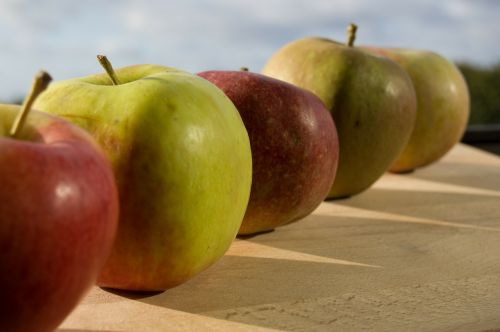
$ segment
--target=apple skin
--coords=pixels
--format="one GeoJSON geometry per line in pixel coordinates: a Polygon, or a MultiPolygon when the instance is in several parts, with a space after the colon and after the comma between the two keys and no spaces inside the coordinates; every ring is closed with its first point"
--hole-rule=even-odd
{"type": "Polygon", "coordinates": [[[252,166],[249,138],[240,116],[235,107],[222,91],[209,82],[195,75],[167,67],[151,65],[135,65],[115,70],[121,84],[113,87],[107,75],[101,74],[53,83],[37,100],[34,107],[59,115],[88,130],[101,145],[111,160],[120,196],[120,218],[117,238],[110,257],[98,280],[98,286],[121,289],[145,291],[161,291],[183,283],[221,258],[236,236],[244,215],[250,193],[252,166]]]}
{"type": "Polygon", "coordinates": [[[291,42],[280,49],[269,59],[262,71],[266,75],[280,79],[311,91],[323,101],[332,114],[338,131],[340,147],[339,165],[335,181],[327,198],[341,198],[357,194],[367,189],[389,169],[406,144],[413,129],[416,113],[416,100],[415,93],[410,77],[400,66],[388,59],[372,55],[356,47],[352,47],[324,38],[309,37],[291,42]]]}
{"type": "Polygon", "coordinates": [[[409,172],[417,168],[426,166],[438,160],[446,154],[455,144],[459,142],[466,128],[470,111],[470,103],[468,87],[460,71],[453,63],[436,53],[428,51],[411,49],[365,47],[369,52],[387,57],[401,65],[411,77],[417,95],[417,113],[415,127],[407,145],[399,157],[391,167],[389,171],[399,173],[409,172]]]}
{"type": "Polygon", "coordinates": [[[259,74],[242,71],[208,71],[197,74],[210,81],[224,91],[238,109],[249,134],[253,161],[252,185],[249,203],[239,233],[245,235],[271,230],[277,227],[297,220],[311,213],[326,197],[334,180],[338,162],[338,139],[336,129],[331,116],[321,100],[309,92],[287,83],[259,74]]]}
{"type": "Polygon", "coordinates": [[[0,284],[2,288],[0,299],[0,331],[52,331],[60,324],[94,283],[110,252],[117,228],[118,216],[118,195],[110,165],[102,151],[89,135],[79,128],[65,121],[46,114],[31,111],[19,139],[6,137],[20,106],[11,105],[0,105],[0,271],[0,284]]]}

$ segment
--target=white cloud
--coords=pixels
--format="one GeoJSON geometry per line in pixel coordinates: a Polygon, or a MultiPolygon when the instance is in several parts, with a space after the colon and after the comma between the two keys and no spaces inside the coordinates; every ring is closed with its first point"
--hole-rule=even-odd
{"type": "Polygon", "coordinates": [[[473,61],[483,64],[491,64],[500,60],[500,48],[496,43],[500,38],[500,3],[493,0],[468,1],[464,0],[444,1],[427,0],[413,1],[383,0],[379,1],[361,0],[186,0],[182,1],[142,0],[105,1],[29,0],[1,0],[0,5],[0,38],[3,47],[0,53],[0,101],[24,94],[33,74],[40,68],[46,68],[58,79],[94,73],[100,70],[95,60],[96,53],[106,53],[117,67],[137,63],[157,63],[181,68],[193,72],[210,69],[235,69],[245,65],[258,72],[272,52],[291,40],[310,35],[320,35],[339,40],[345,40],[345,27],[352,20],[359,24],[358,43],[432,49],[452,59],[473,61]]]}

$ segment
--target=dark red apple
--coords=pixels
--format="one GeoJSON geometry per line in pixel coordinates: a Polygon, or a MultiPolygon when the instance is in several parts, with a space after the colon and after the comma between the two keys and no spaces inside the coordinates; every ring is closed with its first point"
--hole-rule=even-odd
{"type": "Polygon", "coordinates": [[[87,133],[64,120],[45,114],[32,111],[19,132],[9,133],[20,106],[0,104],[0,306],[0,331],[52,331],[61,323],[95,281],[110,251],[117,227],[118,207],[118,197],[110,165],[100,149],[87,133]]]}
{"type": "Polygon", "coordinates": [[[322,102],[312,93],[285,82],[262,75],[245,71],[209,71],[197,74],[221,88],[235,105],[239,112],[249,134],[253,163],[253,173],[250,199],[239,234],[244,235],[267,231],[279,226],[295,221],[311,213],[326,197],[334,180],[337,168],[339,151],[337,133],[332,117],[322,102]]]}

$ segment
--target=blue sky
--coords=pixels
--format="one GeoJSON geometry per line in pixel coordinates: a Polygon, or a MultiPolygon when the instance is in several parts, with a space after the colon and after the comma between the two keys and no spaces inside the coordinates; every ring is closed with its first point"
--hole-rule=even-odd
{"type": "Polygon", "coordinates": [[[106,54],[116,67],[140,63],[156,63],[195,72],[211,69],[238,69],[244,65],[255,71],[260,71],[268,57],[281,46],[295,39],[307,36],[322,36],[344,41],[346,25],[352,21],[359,25],[357,43],[369,45],[409,47],[433,50],[455,61],[466,61],[486,66],[500,63],[500,0],[418,0],[413,1],[391,0],[207,0],[119,0],[0,0],[0,103],[23,95],[28,89],[34,73],[41,69],[49,71],[56,80],[92,74],[101,71],[95,58],[95,54],[106,54]]]}

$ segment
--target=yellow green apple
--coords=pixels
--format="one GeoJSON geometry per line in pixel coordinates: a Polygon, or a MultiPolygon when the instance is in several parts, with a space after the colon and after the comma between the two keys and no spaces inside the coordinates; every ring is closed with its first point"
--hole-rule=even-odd
{"type": "Polygon", "coordinates": [[[415,127],[407,145],[394,164],[389,169],[393,172],[408,172],[420,167],[428,165],[438,160],[448,152],[455,144],[459,142],[466,128],[470,110],[469,94],[467,85],[460,71],[452,62],[435,52],[413,49],[367,47],[366,50],[389,58],[401,65],[411,78],[416,92],[417,100],[417,113],[415,127]]]}
{"type": "Polygon", "coordinates": [[[237,234],[248,202],[251,184],[252,164],[248,134],[236,108],[223,92],[209,82],[195,75],[176,69],[154,65],[136,65],[114,70],[105,58],[100,58],[109,74],[100,74],[57,82],[52,85],[40,96],[35,105],[38,109],[62,116],[88,130],[103,147],[111,161],[118,187],[120,202],[120,217],[117,238],[111,254],[98,280],[99,286],[131,290],[156,291],[179,285],[208,267],[224,254],[237,234]]]}
{"type": "Polygon", "coordinates": [[[359,193],[368,188],[389,169],[406,145],[413,129],[416,115],[416,96],[410,77],[400,66],[391,60],[371,54],[353,45],[356,30],[355,25],[349,25],[349,40],[346,44],[319,37],[312,37],[296,40],[284,46],[271,56],[261,73],[286,81],[313,92],[323,101],[333,116],[339,136],[340,153],[338,171],[328,197],[337,198],[349,196],[359,193]]]}

